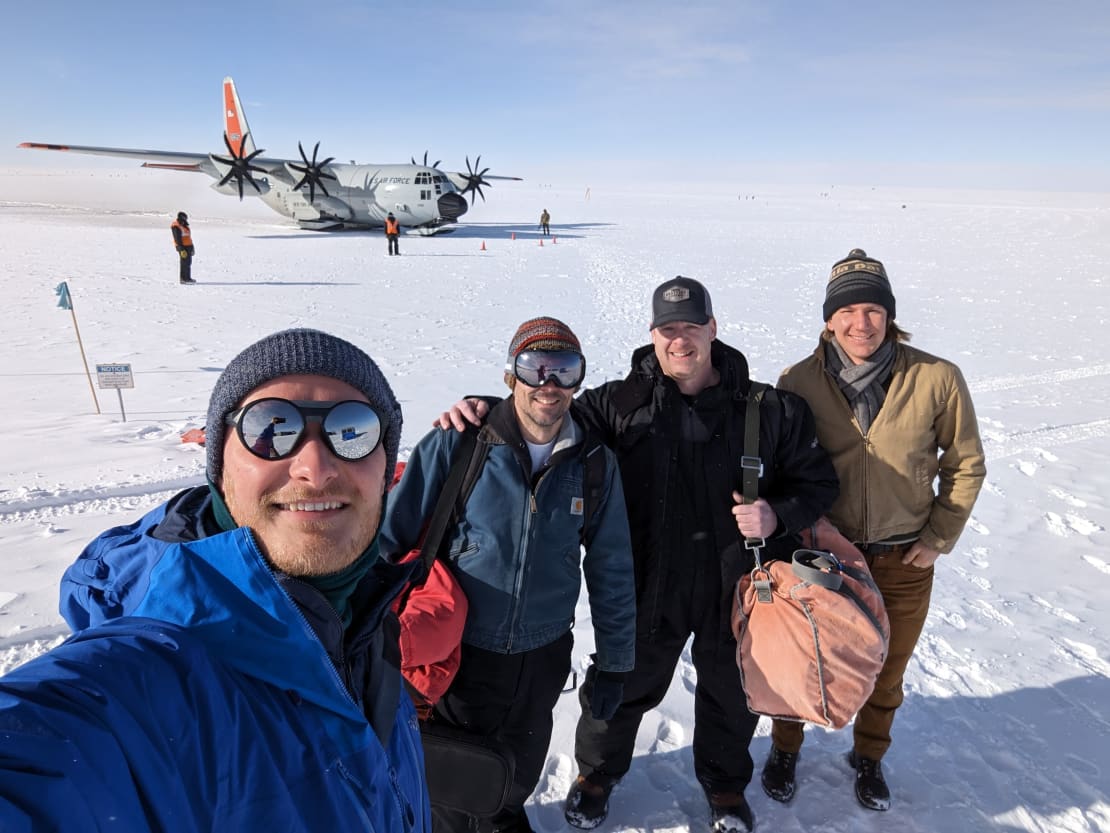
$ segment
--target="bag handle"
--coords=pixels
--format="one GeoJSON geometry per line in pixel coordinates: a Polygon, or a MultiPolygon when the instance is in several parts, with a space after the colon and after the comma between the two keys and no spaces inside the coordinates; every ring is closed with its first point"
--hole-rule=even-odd
{"type": "Polygon", "coordinates": [[[839,591],[843,582],[843,566],[832,552],[809,549],[800,549],[793,552],[792,565],[794,574],[799,578],[812,584],[834,591],[839,591]]]}

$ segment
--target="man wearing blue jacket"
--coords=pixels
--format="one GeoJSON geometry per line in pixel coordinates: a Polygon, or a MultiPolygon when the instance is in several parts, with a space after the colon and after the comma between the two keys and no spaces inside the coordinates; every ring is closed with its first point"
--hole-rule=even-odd
{"type": "MultiPolygon", "coordinates": [[[[524,807],[542,772],[553,727],[553,710],[571,668],[572,628],[583,575],[587,585],[596,650],[587,675],[593,682],[595,717],[607,720],[620,703],[624,674],[634,667],[635,593],[630,539],[621,481],[613,452],[591,439],[567,410],[585,375],[585,362],[578,339],[566,324],[546,316],[522,323],[510,343],[504,377],[512,395],[495,405],[477,439],[486,459],[460,515],[445,534],[446,559],[469,600],[459,672],[430,719],[498,742],[515,753],[515,777],[502,811],[482,823],[501,833],[531,833],[524,807]],[[603,472],[596,494],[590,494],[590,471],[603,472]]],[[[435,429],[418,443],[391,498],[381,537],[383,555],[396,558],[416,546],[447,478],[460,432],[435,429]]],[[[476,827],[473,817],[437,806],[432,794],[436,833],[463,833],[476,827]]]]}
{"type": "Polygon", "coordinates": [[[377,531],[401,432],[401,409],[372,358],[345,340],[301,328],[272,334],[247,348],[221,373],[211,397],[207,422],[207,485],[186,490],[132,525],[110,529],[92,542],[63,576],[61,611],[76,633],[62,645],[0,678],[0,830],[214,831],[219,830],[372,830],[381,833],[428,833],[430,822],[419,733],[411,701],[401,686],[396,621],[388,609],[411,570],[379,557],[377,531]],[[262,455],[254,446],[267,427],[273,426],[272,448],[262,455]]]}

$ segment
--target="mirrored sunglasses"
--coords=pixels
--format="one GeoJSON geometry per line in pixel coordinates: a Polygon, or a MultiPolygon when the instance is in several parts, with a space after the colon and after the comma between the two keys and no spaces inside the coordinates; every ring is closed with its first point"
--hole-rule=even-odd
{"type": "Polygon", "coordinates": [[[323,440],[334,455],[346,461],[356,461],[366,458],[378,447],[383,433],[380,417],[367,402],[352,400],[338,402],[316,401],[294,401],[278,398],[264,398],[252,402],[228,415],[225,420],[228,426],[234,425],[240,441],[254,455],[264,459],[279,460],[293,455],[304,436],[307,423],[313,421],[320,423],[323,440]]]}
{"type": "Polygon", "coordinates": [[[577,388],[583,382],[586,367],[584,356],[577,351],[523,351],[515,357],[512,367],[512,372],[515,377],[529,387],[539,387],[550,381],[560,388],[569,389],[577,388]]]}

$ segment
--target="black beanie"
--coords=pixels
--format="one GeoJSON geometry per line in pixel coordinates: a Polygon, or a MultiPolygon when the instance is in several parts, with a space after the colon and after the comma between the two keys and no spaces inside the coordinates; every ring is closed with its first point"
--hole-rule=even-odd
{"type": "Polygon", "coordinates": [[[221,483],[227,415],[238,407],[247,395],[262,384],[284,376],[305,374],[329,377],[350,385],[365,395],[382,421],[383,443],[387,460],[386,473],[391,477],[396,463],[402,426],[401,409],[388,383],[375,363],[365,352],[340,338],[313,329],[290,329],[270,335],[246,348],[228,364],[218,379],[211,395],[207,416],[205,436],[208,480],[219,487],[221,483]]]}
{"type": "Polygon", "coordinates": [[[885,308],[891,321],[896,317],[895,299],[883,263],[867,256],[863,249],[851,249],[847,257],[834,264],[828,281],[823,309],[823,320],[827,322],[839,308],[859,303],[875,303],[885,308]]]}

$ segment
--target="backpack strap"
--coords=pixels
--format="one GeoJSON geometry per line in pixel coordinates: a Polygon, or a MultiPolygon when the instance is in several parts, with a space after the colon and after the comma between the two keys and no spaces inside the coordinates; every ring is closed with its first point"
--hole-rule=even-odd
{"type": "MultiPolygon", "coordinates": [[[[468,474],[480,452],[483,462],[489,446],[478,441],[476,429],[467,429],[462,435],[452,457],[451,467],[432,514],[421,547],[421,560],[423,564],[423,577],[428,575],[434,561],[438,556],[448,524],[460,506],[459,499],[463,494],[468,474]]],[[[473,488],[473,478],[468,485],[473,488]]],[[[461,504],[466,504],[464,496],[461,504]]],[[[469,498],[469,489],[465,495],[469,498]]]]}

